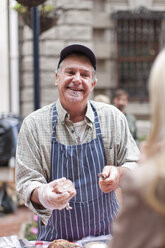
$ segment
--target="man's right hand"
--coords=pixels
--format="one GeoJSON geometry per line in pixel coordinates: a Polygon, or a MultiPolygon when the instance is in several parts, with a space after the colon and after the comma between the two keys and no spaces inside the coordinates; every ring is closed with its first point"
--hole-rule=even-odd
{"type": "Polygon", "coordinates": [[[62,184],[65,186],[66,185],[69,180],[65,178],[61,178],[59,179],[58,179],[46,184],[42,184],[38,189],[38,198],[40,203],[44,208],[49,209],[51,210],[56,209],[60,210],[65,208],[72,197],[76,195],[76,191],[73,183],[68,189],[65,187],[65,191],[61,192],[55,190],[62,184]]]}

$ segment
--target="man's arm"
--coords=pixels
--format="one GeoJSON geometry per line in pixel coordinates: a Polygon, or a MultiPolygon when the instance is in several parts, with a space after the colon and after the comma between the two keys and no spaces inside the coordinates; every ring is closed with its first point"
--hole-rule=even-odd
{"type": "Polygon", "coordinates": [[[135,170],[137,167],[137,162],[139,158],[139,150],[135,142],[130,133],[127,121],[124,115],[120,112],[116,112],[116,130],[115,128],[116,136],[116,142],[113,146],[117,147],[116,155],[116,159],[114,162],[115,165],[106,165],[103,169],[102,173],[105,174],[105,178],[100,178],[99,181],[99,185],[101,190],[106,193],[110,192],[114,190],[119,186],[120,186],[123,179],[125,175],[131,171],[135,170]]]}
{"type": "Polygon", "coordinates": [[[43,223],[47,222],[52,212],[46,209],[41,209],[38,204],[34,204],[31,200],[31,196],[35,189],[39,187],[44,183],[47,183],[45,171],[42,167],[41,155],[40,153],[39,142],[37,138],[37,129],[33,120],[33,118],[29,117],[24,120],[19,133],[17,145],[16,158],[16,187],[18,195],[24,200],[26,206],[28,207],[42,219],[43,223]]]}

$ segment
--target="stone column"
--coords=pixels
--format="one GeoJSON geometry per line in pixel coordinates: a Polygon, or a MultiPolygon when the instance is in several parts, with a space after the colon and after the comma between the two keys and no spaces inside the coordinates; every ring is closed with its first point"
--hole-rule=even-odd
{"type": "Polygon", "coordinates": [[[9,88],[9,56],[8,37],[8,10],[7,1],[5,0],[1,0],[0,3],[0,47],[1,64],[0,73],[0,112],[4,112],[6,113],[10,111],[10,100],[9,95],[10,97],[9,88]]]}

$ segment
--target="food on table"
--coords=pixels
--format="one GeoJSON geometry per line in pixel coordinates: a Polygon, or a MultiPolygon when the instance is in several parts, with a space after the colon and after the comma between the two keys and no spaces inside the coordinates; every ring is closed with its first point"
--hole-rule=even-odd
{"type": "Polygon", "coordinates": [[[85,243],[84,248],[107,248],[107,245],[103,242],[90,242],[86,244],[85,243]]]}
{"type": "Polygon", "coordinates": [[[80,248],[82,247],[66,240],[62,239],[57,239],[59,240],[55,240],[51,242],[48,246],[48,248],[80,248]]]}

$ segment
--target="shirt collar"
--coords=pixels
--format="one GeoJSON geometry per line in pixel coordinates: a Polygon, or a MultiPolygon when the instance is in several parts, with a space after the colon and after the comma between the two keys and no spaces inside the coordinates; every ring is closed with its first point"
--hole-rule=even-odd
{"type": "MultiPolygon", "coordinates": [[[[67,111],[65,110],[61,104],[60,100],[58,99],[56,103],[56,106],[59,118],[61,122],[65,122],[65,120],[68,115],[67,111]]],[[[88,100],[87,106],[87,110],[85,116],[85,120],[89,125],[93,123],[94,121],[94,113],[91,106],[90,102],[88,100]]]]}

